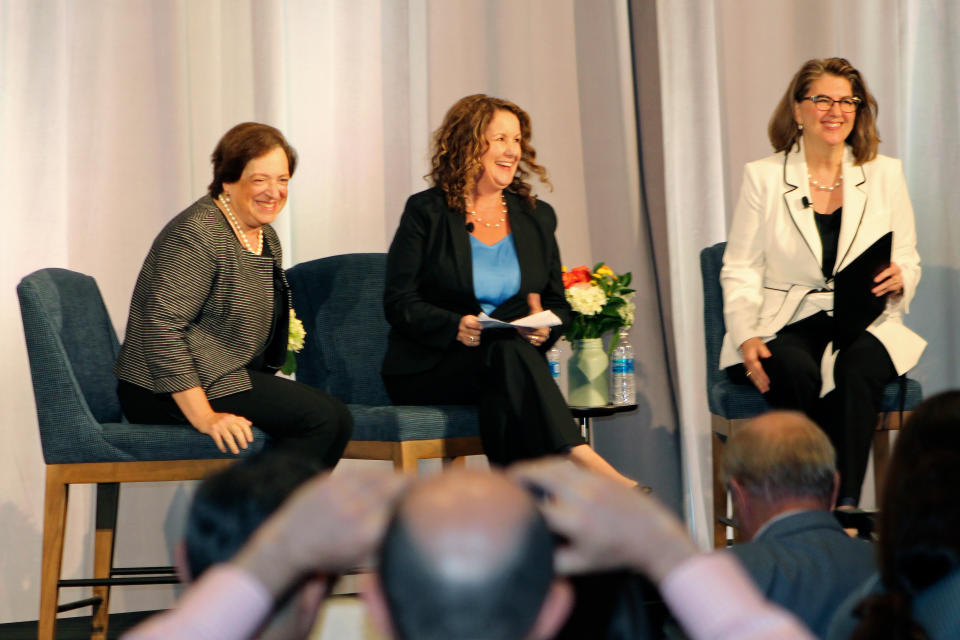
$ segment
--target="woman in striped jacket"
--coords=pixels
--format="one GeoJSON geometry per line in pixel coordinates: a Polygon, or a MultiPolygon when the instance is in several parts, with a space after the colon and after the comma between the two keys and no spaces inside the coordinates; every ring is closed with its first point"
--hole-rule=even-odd
{"type": "Polygon", "coordinates": [[[208,193],[169,222],[155,240],[141,270],[134,291],[124,343],[115,366],[120,402],[127,417],[136,423],[185,423],[212,437],[220,450],[238,453],[252,441],[252,423],[270,435],[280,446],[306,453],[324,468],[333,467],[341,456],[352,431],[352,418],[342,402],[312,387],[275,376],[286,355],[290,302],[278,236],[270,225],[286,204],[289,180],[296,168],[296,153],[276,128],[256,123],[243,123],[227,131],[212,154],[214,176],[208,193]]]}

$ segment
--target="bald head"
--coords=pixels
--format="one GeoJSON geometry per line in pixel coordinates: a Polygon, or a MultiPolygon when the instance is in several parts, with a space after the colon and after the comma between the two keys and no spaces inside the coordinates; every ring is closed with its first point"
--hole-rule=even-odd
{"type": "Polygon", "coordinates": [[[736,480],[748,494],[771,502],[793,498],[812,498],[822,502],[824,508],[830,508],[836,471],[835,452],[828,438],[818,426],[801,412],[771,411],[752,420],[729,438],[723,456],[725,481],[736,480]]]}
{"type": "Polygon", "coordinates": [[[381,580],[396,631],[404,638],[523,638],[532,627],[554,577],[552,539],[529,493],[500,473],[459,470],[434,476],[414,486],[401,502],[383,544],[380,563],[381,580]]]}

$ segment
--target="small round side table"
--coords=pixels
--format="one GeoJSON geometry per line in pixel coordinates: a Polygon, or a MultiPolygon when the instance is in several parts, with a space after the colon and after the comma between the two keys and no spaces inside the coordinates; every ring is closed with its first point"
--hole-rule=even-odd
{"type": "Polygon", "coordinates": [[[621,405],[607,404],[608,405],[597,407],[586,407],[570,406],[571,413],[579,421],[581,428],[581,432],[584,438],[591,447],[594,447],[593,436],[591,429],[591,419],[598,417],[604,417],[619,413],[631,411],[637,408],[636,404],[621,405]]]}

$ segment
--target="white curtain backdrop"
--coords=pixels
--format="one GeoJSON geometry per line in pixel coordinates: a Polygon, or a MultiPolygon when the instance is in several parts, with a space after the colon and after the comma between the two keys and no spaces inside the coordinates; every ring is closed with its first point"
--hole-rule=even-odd
{"type": "MultiPolygon", "coordinates": [[[[278,125],[301,154],[288,205],[278,224],[288,264],[337,253],[386,250],[407,195],[424,188],[429,134],[456,98],[480,91],[513,99],[530,112],[540,161],[549,168],[554,191],[539,190],[558,212],[561,252],[572,265],[605,259],[621,270],[644,268],[647,247],[637,228],[639,200],[626,0],[581,3],[571,0],[115,0],[0,0],[0,190],[4,195],[5,225],[0,237],[0,318],[2,409],[6,436],[0,459],[0,623],[37,618],[43,490],[43,465],[15,288],[20,278],[38,268],[60,266],[95,276],[121,336],[134,281],[151,242],[163,224],[202,194],[210,178],[209,155],[224,130],[246,119],[278,125]]],[[[664,358],[638,356],[651,373],[641,384],[645,412],[617,419],[598,446],[624,469],[670,499],[679,495],[673,420],[663,377],[654,371],[664,358]],[[642,446],[648,431],[657,433],[655,446],[642,446]]],[[[191,486],[143,485],[122,488],[117,552],[118,564],[168,564],[180,530],[191,486]]],[[[72,491],[63,577],[78,577],[90,571],[92,507],[89,486],[72,491]]],[[[113,612],[169,606],[173,592],[164,586],[117,589],[111,603],[113,612]]],[[[656,322],[656,316],[641,308],[637,323],[656,322]]],[[[62,596],[63,601],[84,596],[83,589],[62,596]]]]}
{"type": "MultiPolygon", "coordinates": [[[[769,117],[795,71],[810,57],[843,56],[860,69],[879,102],[880,153],[902,158],[916,215],[923,274],[916,301],[905,321],[931,343],[912,376],[920,380],[926,394],[960,386],[960,347],[955,326],[960,286],[960,254],[956,250],[960,225],[951,208],[960,195],[956,178],[960,137],[956,117],[960,103],[960,69],[956,64],[960,9],[952,0],[859,0],[839,3],[831,0],[662,0],[657,3],[662,80],[667,216],[674,329],[675,334],[686,509],[693,533],[704,547],[709,543],[711,501],[709,435],[710,425],[704,386],[702,328],[702,293],[697,254],[703,247],[725,239],[726,228],[739,190],[743,163],[772,153],[765,133],[769,117]]],[[[872,502],[872,482],[863,499],[872,502]]]]}
{"type": "MultiPolygon", "coordinates": [[[[626,0],[326,0],[0,0],[0,191],[4,195],[5,223],[0,239],[1,408],[7,434],[0,458],[0,623],[37,618],[43,465],[14,285],[26,274],[41,267],[64,266],[96,276],[121,336],[135,277],[152,239],[165,222],[200,195],[209,180],[209,154],[220,134],[237,122],[254,119],[280,126],[302,155],[289,203],[278,224],[288,264],[336,253],[385,250],[408,194],[424,188],[428,136],[452,101],[477,90],[513,99],[531,112],[539,158],[550,170],[554,191],[540,191],[558,210],[560,246],[568,265],[605,260],[650,284],[651,264],[640,211],[626,0]]],[[[667,229],[674,368],[683,440],[684,510],[696,538],[706,547],[709,537],[709,420],[705,402],[698,251],[724,238],[744,162],[770,153],[765,134],[768,117],[794,70],[807,58],[843,54],[862,70],[880,103],[881,152],[903,158],[917,219],[924,274],[908,323],[931,343],[915,373],[928,393],[960,385],[960,345],[954,325],[960,276],[954,203],[960,201],[958,180],[960,73],[956,65],[960,10],[952,0],[658,0],[656,8],[660,66],[665,207],[648,210],[653,227],[667,229]]],[[[641,412],[600,423],[598,449],[670,502],[677,498],[675,429],[659,335],[656,301],[644,287],[634,335],[640,371],[641,412]]],[[[124,486],[117,554],[119,563],[168,564],[190,493],[190,486],[124,486]]],[[[80,488],[72,493],[64,577],[76,577],[90,570],[91,491],[80,488]]],[[[147,609],[170,604],[170,588],[118,589],[112,611],[147,609]]]]}

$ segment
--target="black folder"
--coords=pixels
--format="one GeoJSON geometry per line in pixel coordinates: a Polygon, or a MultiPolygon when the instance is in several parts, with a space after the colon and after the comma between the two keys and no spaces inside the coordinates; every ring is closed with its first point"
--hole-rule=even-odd
{"type": "Polygon", "coordinates": [[[892,232],[887,232],[834,276],[834,350],[847,348],[884,310],[886,305],[886,295],[877,297],[871,291],[878,283],[874,283],[874,278],[890,265],[892,248],[892,232]]]}

